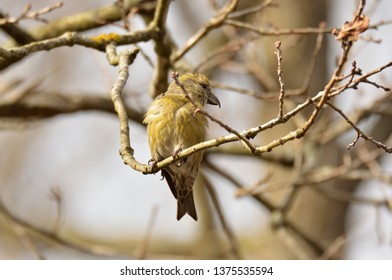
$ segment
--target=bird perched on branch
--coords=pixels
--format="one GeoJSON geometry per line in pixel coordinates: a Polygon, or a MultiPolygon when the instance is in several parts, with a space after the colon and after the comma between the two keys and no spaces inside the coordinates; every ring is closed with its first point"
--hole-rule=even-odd
{"type": "MultiPolygon", "coordinates": [[[[203,114],[197,113],[207,104],[220,105],[219,99],[212,93],[210,84],[208,78],[202,74],[194,73],[178,76],[174,76],[174,80],[169,86],[167,91],[159,96],[153,101],[146,114],[143,123],[147,124],[148,140],[151,152],[153,162],[158,162],[170,156],[176,157],[180,151],[194,145],[206,140],[206,131],[208,124],[207,118],[203,114]]],[[[162,169],[162,175],[166,180],[174,196],[177,200],[177,220],[179,220],[187,213],[197,222],[197,212],[194,204],[193,191],[193,185],[204,153],[201,151],[176,161],[172,164],[162,169]]]]}

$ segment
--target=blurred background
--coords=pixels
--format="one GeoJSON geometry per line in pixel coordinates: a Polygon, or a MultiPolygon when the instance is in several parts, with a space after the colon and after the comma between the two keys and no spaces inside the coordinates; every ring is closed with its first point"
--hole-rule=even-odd
{"type": "MultiPolygon", "coordinates": [[[[124,164],[120,156],[119,123],[110,100],[110,90],[117,78],[118,68],[108,64],[105,53],[76,45],[35,53],[18,62],[2,67],[0,81],[0,259],[106,259],[110,258],[199,259],[392,259],[392,156],[361,138],[350,150],[345,147],[355,139],[356,133],[341,116],[329,108],[324,110],[304,138],[289,142],[259,157],[251,155],[238,143],[227,144],[206,151],[200,177],[195,186],[196,204],[200,218],[197,223],[187,216],[180,221],[176,221],[176,202],[160,174],[144,175],[124,164]],[[217,212],[211,188],[220,206],[217,212]]],[[[341,44],[330,32],[297,34],[291,29],[311,27],[317,29],[321,22],[326,22],[326,28],[341,28],[344,22],[352,20],[359,1],[290,0],[260,1],[241,0],[229,20],[246,23],[261,30],[288,30],[287,34],[261,34],[227,23],[213,30],[189,51],[175,66],[176,70],[198,71],[209,75],[223,108],[207,107],[207,111],[238,131],[257,126],[277,117],[279,88],[274,42],[282,41],[283,75],[287,92],[285,113],[321,91],[330,79],[342,52],[341,44]],[[257,12],[251,13],[247,10],[257,7],[257,12]]],[[[344,92],[332,101],[369,136],[391,147],[392,128],[391,93],[368,83],[344,92]]],[[[153,41],[137,44],[142,51],[130,67],[130,76],[123,95],[128,107],[136,113],[130,117],[130,136],[137,160],[146,164],[150,158],[145,127],[141,126],[140,118],[152,100],[150,89],[156,58],[153,41]]],[[[392,61],[391,14],[392,2],[385,0],[368,1],[363,13],[371,19],[370,24],[380,24],[377,29],[371,28],[361,35],[350,52],[344,75],[350,74],[353,60],[364,74],[392,61]]],[[[167,32],[177,48],[181,49],[196,32],[230,1],[198,0],[171,1],[167,18],[167,32]]],[[[93,0],[87,1],[64,0],[62,7],[41,16],[45,20],[21,19],[16,25],[41,39],[54,37],[44,27],[60,19],[114,5],[114,1],[93,0]]],[[[97,27],[80,30],[82,34],[91,36],[112,32],[125,34],[124,21],[129,23],[130,32],[144,29],[152,17],[156,1],[121,1],[130,8],[126,19],[106,20],[96,17],[97,27]]],[[[287,123],[262,132],[253,140],[256,145],[265,145],[302,126],[313,108],[305,108],[287,123]]],[[[0,6],[2,16],[16,17],[22,14],[27,4],[31,2],[31,10],[38,10],[57,3],[45,0],[19,1],[2,0],[0,6]]],[[[387,69],[368,79],[385,87],[392,85],[391,70],[387,69]]],[[[5,48],[18,45],[0,23],[0,45],[5,48]]],[[[228,134],[225,130],[210,122],[208,139],[228,134]]],[[[122,45],[119,49],[134,48],[122,45]]]]}

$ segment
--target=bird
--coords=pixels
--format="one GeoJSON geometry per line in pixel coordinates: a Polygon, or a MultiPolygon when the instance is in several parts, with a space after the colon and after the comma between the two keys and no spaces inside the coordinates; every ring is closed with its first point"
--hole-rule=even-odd
{"type": "MultiPolygon", "coordinates": [[[[148,108],[143,121],[147,126],[148,141],[151,153],[152,162],[155,163],[171,156],[175,157],[180,151],[206,140],[208,121],[205,115],[197,112],[198,110],[202,110],[206,104],[217,105],[220,107],[220,101],[212,91],[209,80],[205,75],[198,73],[187,73],[176,77],[169,85],[167,91],[156,97],[148,108]]],[[[178,222],[186,213],[196,221],[198,220],[193,194],[193,185],[199,169],[200,163],[203,157],[203,150],[176,161],[161,170],[161,174],[166,181],[173,195],[177,200],[177,218],[178,222]]]]}

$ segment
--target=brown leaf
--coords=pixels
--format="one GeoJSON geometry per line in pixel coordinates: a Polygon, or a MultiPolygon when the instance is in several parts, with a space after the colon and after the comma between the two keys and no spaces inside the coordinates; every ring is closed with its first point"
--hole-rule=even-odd
{"type": "Polygon", "coordinates": [[[364,32],[368,29],[370,20],[370,18],[366,16],[362,15],[360,17],[356,17],[353,21],[345,23],[340,31],[334,30],[333,32],[336,37],[337,40],[342,41],[348,42],[353,41],[357,41],[359,36],[359,34],[364,32]]]}

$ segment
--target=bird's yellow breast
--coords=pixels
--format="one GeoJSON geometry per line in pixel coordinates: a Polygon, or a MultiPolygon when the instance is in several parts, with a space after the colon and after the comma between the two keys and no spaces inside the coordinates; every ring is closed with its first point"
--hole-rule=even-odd
{"type": "Polygon", "coordinates": [[[200,142],[205,141],[206,137],[207,119],[201,114],[195,113],[195,109],[191,102],[184,96],[178,95],[171,95],[167,94],[155,99],[146,114],[144,121],[147,125],[148,135],[148,139],[152,155],[155,160],[160,160],[173,154],[174,150],[179,149],[184,149],[200,142]]]}

